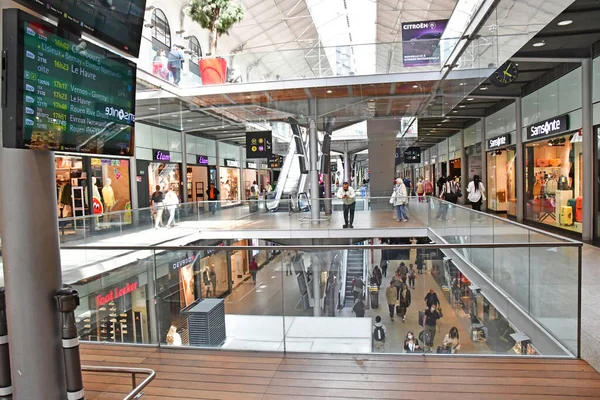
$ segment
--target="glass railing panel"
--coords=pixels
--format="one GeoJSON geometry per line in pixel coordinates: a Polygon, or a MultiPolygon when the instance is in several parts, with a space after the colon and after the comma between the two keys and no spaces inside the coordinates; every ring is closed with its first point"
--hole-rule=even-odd
{"type": "MultiPolygon", "coordinates": [[[[494,242],[494,228],[495,218],[489,215],[482,213],[472,212],[470,217],[471,223],[471,243],[489,244],[494,242]]],[[[484,274],[491,279],[493,279],[494,273],[494,253],[492,248],[472,248],[468,250],[469,257],[468,260],[480,270],[484,274]]]]}

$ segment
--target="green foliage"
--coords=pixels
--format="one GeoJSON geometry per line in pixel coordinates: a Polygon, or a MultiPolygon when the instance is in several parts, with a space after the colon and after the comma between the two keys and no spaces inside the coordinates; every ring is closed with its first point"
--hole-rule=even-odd
{"type": "Polygon", "coordinates": [[[204,29],[208,29],[213,33],[216,29],[217,36],[226,35],[233,25],[243,20],[244,16],[244,10],[242,6],[238,4],[234,4],[229,0],[190,0],[188,7],[188,14],[192,20],[200,24],[204,29]]]}

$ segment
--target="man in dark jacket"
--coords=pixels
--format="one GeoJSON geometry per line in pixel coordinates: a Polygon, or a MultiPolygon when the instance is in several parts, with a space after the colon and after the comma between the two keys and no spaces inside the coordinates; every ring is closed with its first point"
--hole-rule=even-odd
{"type": "Polygon", "coordinates": [[[437,181],[438,193],[438,195],[441,195],[443,187],[444,186],[446,182],[446,178],[445,178],[441,176],[440,177],[437,181]]]}
{"type": "Polygon", "coordinates": [[[435,292],[433,288],[432,287],[426,296],[425,296],[424,300],[428,309],[434,306],[438,307],[440,306],[440,302],[436,292],[435,292]]]}

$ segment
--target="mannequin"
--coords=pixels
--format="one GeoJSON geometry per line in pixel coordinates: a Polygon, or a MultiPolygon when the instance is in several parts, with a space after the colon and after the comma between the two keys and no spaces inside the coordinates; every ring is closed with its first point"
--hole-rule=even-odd
{"type": "Polygon", "coordinates": [[[167,345],[172,346],[182,346],[182,340],[180,335],[176,332],[177,328],[174,326],[172,324],[167,334],[166,341],[167,345]]]}
{"type": "Polygon", "coordinates": [[[102,190],[102,194],[104,202],[105,208],[105,212],[111,212],[112,209],[116,203],[113,189],[111,186],[112,182],[110,178],[106,178],[105,184],[102,190]]]}

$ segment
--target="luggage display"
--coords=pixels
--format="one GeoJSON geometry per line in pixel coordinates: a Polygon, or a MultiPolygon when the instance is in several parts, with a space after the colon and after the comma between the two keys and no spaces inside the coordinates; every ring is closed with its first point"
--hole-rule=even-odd
{"type": "Polygon", "coordinates": [[[567,201],[567,205],[571,207],[572,207],[573,210],[576,210],[576,199],[572,198],[567,201]]]}
{"type": "Polygon", "coordinates": [[[578,222],[582,222],[583,220],[583,201],[582,197],[577,197],[576,201],[575,210],[575,220],[578,222]]]}
{"type": "Polygon", "coordinates": [[[560,219],[559,221],[560,225],[572,225],[573,223],[573,214],[572,207],[568,206],[562,206],[560,212],[560,219]]]}

